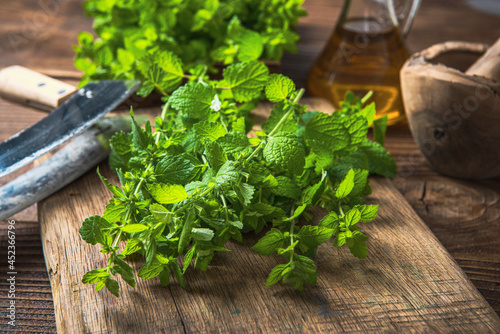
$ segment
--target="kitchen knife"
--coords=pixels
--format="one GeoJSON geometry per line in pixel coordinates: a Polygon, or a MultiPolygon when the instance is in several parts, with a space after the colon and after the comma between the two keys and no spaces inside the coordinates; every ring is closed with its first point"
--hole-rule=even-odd
{"type": "MultiPolygon", "coordinates": [[[[57,147],[71,138],[87,129],[132,94],[140,86],[138,81],[101,81],[97,83],[90,83],[80,89],[73,95],[47,116],[32,126],[22,131],[0,144],[0,178],[23,166],[57,147]]],[[[23,87],[13,83],[19,81],[19,76],[16,76],[16,69],[8,68],[0,71],[0,90],[3,96],[14,96],[17,100],[26,96],[26,92],[14,94],[20,90],[17,88],[9,91],[3,88],[23,87]]],[[[26,88],[43,90],[52,85],[43,80],[38,82],[34,78],[26,88]]],[[[38,98],[26,101],[45,102],[38,98]]],[[[59,95],[68,94],[66,90],[59,95]]]]}
{"type": "MultiPolygon", "coordinates": [[[[4,220],[61,189],[91,169],[106,158],[109,153],[109,138],[115,133],[121,131],[130,131],[131,127],[130,117],[108,117],[101,120],[82,134],[75,138],[53,155],[38,166],[32,169],[0,188],[0,221],[4,220]]],[[[138,116],[136,121],[143,122],[143,117],[138,116]]]]}

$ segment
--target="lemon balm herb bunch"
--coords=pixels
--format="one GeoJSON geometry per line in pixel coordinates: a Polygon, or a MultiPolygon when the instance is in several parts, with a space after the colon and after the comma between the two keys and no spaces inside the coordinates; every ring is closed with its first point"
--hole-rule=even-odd
{"type": "Polygon", "coordinates": [[[313,259],[320,244],[328,242],[337,247],[346,245],[355,257],[363,258],[367,255],[366,241],[368,237],[362,232],[362,223],[368,223],[377,216],[378,205],[365,205],[364,197],[370,193],[368,174],[395,175],[395,162],[381,145],[385,132],[383,121],[375,121],[374,132],[378,142],[366,139],[369,126],[374,123],[375,107],[349,93],[341,109],[330,115],[308,109],[299,103],[304,91],[297,90],[292,80],[280,74],[269,74],[266,65],[256,61],[233,64],[225,69],[221,81],[208,80],[203,70],[186,74],[187,83],[179,87],[179,75],[171,75],[173,69],[183,68],[177,58],[171,55],[165,57],[161,70],[156,69],[156,81],[177,88],[168,96],[154,127],[148,123],[142,128],[135,122],[132,111],[133,132],[116,134],[111,140],[110,164],[119,177],[121,188],[100,177],[113,196],[102,216],[89,217],[83,223],[79,233],[86,242],[101,245],[101,252],[109,254],[107,267],[89,271],[82,279],[83,283],[96,284],[96,291],[105,287],[115,295],[119,296],[117,275],[133,287],[137,276],[144,279],[158,277],[163,285],[168,285],[172,274],[182,287],[187,286],[182,274],[191,267],[206,271],[217,252],[226,251],[225,244],[232,239],[240,243],[247,233],[268,232],[251,248],[262,255],[279,254],[284,260],[270,272],[266,285],[270,286],[281,281],[301,290],[304,284],[316,284],[317,271],[313,259]],[[246,136],[252,127],[247,116],[262,97],[264,90],[266,99],[274,104],[270,116],[253,139],[246,136]],[[318,205],[329,212],[318,224],[313,223],[307,209],[318,205]],[[127,262],[127,256],[139,253],[145,262],[136,274],[127,262]],[[120,243],[126,244],[119,252],[120,243]]]}

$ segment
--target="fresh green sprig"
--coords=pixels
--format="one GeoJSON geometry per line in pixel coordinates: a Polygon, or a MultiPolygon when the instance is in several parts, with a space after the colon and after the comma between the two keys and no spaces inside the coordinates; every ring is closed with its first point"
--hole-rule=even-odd
{"type": "MultiPolygon", "coordinates": [[[[109,162],[118,175],[122,187],[114,186],[101,176],[103,182],[113,195],[103,215],[90,217],[84,221],[80,230],[83,239],[92,244],[100,243],[102,252],[110,254],[107,268],[89,271],[83,278],[83,283],[96,284],[96,291],[105,287],[118,296],[118,284],[112,277],[120,276],[131,286],[135,285],[134,271],[127,263],[127,256],[138,253],[145,259],[136,276],[146,279],[158,277],[163,285],[169,284],[172,272],[181,286],[185,287],[183,273],[192,266],[205,271],[217,251],[227,251],[225,245],[231,239],[241,242],[245,233],[253,231],[257,233],[273,225],[252,249],[266,257],[276,253],[286,260],[271,271],[266,285],[282,281],[301,291],[303,284],[316,284],[317,272],[313,259],[319,246],[333,238],[332,246],[347,245],[355,257],[363,258],[367,255],[366,239],[359,224],[370,222],[376,217],[378,206],[365,204],[364,197],[371,192],[368,180],[368,174],[395,175],[395,162],[381,145],[366,138],[368,127],[374,122],[375,110],[373,104],[364,107],[362,101],[349,94],[341,109],[331,115],[308,110],[299,103],[304,90],[298,90],[289,78],[276,74],[269,75],[266,67],[258,61],[233,64],[225,69],[221,81],[209,81],[201,70],[198,76],[191,74],[189,82],[173,91],[155,122],[154,129],[148,122],[143,129],[136,122],[131,111],[133,126],[131,134],[119,133],[111,139],[112,154],[109,162]],[[268,100],[275,103],[269,118],[253,138],[246,137],[251,127],[247,116],[260,97],[263,89],[268,100]],[[308,209],[314,206],[321,206],[330,212],[317,225],[310,223],[308,209]],[[183,264],[178,260],[183,255],[183,264]]],[[[180,74],[158,77],[168,85],[176,85],[180,74]]]]}
{"type": "Polygon", "coordinates": [[[76,68],[84,72],[80,86],[91,80],[114,79],[135,79],[147,82],[139,93],[146,96],[154,90],[163,95],[172,92],[184,77],[180,63],[193,75],[197,77],[203,76],[202,71],[214,72],[216,63],[224,65],[261,59],[270,60],[280,60],[284,51],[296,52],[296,46],[299,36],[294,29],[299,17],[306,15],[305,10],[301,8],[303,0],[268,0],[264,1],[244,0],[187,0],[161,1],[157,0],[143,1],[88,0],[83,3],[86,15],[94,18],[93,28],[97,39],[90,32],[81,32],[78,38],[78,45],[74,46],[76,56],[74,64],[76,68]],[[170,76],[177,79],[171,82],[173,86],[166,85],[158,76],[170,76]],[[174,61],[166,51],[175,54],[174,61]]]}

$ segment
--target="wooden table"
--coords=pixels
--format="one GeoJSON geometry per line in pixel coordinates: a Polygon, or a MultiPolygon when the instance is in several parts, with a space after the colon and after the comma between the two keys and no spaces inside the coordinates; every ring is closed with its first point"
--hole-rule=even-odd
{"type": "MultiPolygon", "coordinates": [[[[441,176],[431,170],[415,144],[406,126],[389,128],[386,146],[398,162],[398,176],[393,182],[454,258],[493,308],[500,314],[500,180],[491,180],[478,182],[462,181],[441,176]]],[[[79,1],[68,0],[50,1],[23,0],[6,4],[0,14],[0,67],[17,64],[35,68],[69,81],[74,80],[77,75],[72,65],[73,52],[70,46],[76,43],[77,31],[90,30],[91,21],[84,17],[79,1]]],[[[56,331],[51,291],[43,256],[35,206],[13,217],[16,221],[17,271],[21,273],[16,283],[17,315],[17,325],[13,331],[47,333],[56,331]]],[[[424,0],[408,41],[411,50],[415,51],[446,40],[462,40],[491,43],[500,36],[500,18],[481,13],[466,6],[466,1],[450,0],[433,1],[424,0]]],[[[302,86],[309,67],[327,39],[338,16],[342,0],[306,0],[304,6],[309,12],[309,16],[301,20],[297,30],[303,36],[297,55],[286,55],[283,61],[283,72],[293,78],[302,86]]],[[[43,117],[41,113],[0,100],[0,142],[43,117]]],[[[7,254],[6,222],[0,224],[0,307],[4,310],[8,303],[6,278],[7,266],[5,261],[7,254]]],[[[22,171],[1,180],[0,184],[4,184],[22,171]]],[[[2,321],[0,331],[13,329],[4,327],[2,321]]]]}

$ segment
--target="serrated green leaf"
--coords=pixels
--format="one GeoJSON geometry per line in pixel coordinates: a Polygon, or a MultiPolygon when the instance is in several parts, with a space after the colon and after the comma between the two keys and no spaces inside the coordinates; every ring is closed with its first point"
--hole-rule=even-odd
{"type": "MultiPolygon", "coordinates": [[[[262,129],[268,133],[272,131],[282,119],[288,111],[288,109],[283,100],[275,104],[267,120],[262,125],[262,129]]],[[[293,113],[281,124],[280,131],[285,132],[295,133],[297,130],[297,122],[294,118],[293,113]]]]}
{"type": "Polygon", "coordinates": [[[157,180],[162,183],[177,184],[183,185],[190,181],[191,177],[192,178],[195,167],[190,161],[183,158],[179,156],[166,156],[157,163],[154,170],[155,174],[157,180]]]}
{"type": "Polygon", "coordinates": [[[241,182],[236,185],[235,189],[234,189],[238,197],[238,198],[243,205],[248,205],[250,204],[253,197],[255,191],[255,187],[249,184],[242,182],[241,182]]]}
{"type": "Polygon", "coordinates": [[[384,116],[374,121],[373,126],[373,133],[375,141],[381,145],[382,146],[384,146],[384,142],[387,128],[388,115],[384,115],[384,116]]]}
{"type": "Polygon", "coordinates": [[[124,232],[128,233],[132,233],[141,232],[147,229],[147,226],[146,226],[142,224],[131,224],[129,225],[121,226],[120,229],[124,232]]]}
{"type": "Polygon", "coordinates": [[[111,245],[112,239],[108,230],[113,227],[110,223],[103,218],[97,215],[95,215],[84,220],[80,229],[79,228],[79,232],[82,238],[87,242],[94,245],[97,243],[108,246],[111,245]]]}
{"type": "Polygon", "coordinates": [[[355,184],[354,181],[355,172],[351,168],[348,172],[342,181],[341,181],[336,190],[335,195],[337,199],[342,199],[346,197],[350,194],[353,189],[355,184]]]}
{"type": "Polygon", "coordinates": [[[158,276],[163,270],[163,266],[158,260],[154,259],[149,267],[146,264],[141,267],[138,273],[138,276],[144,279],[150,279],[158,276]]]}
{"type": "Polygon", "coordinates": [[[214,171],[219,171],[219,170],[223,164],[224,165],[228,160],[227,156],[224,150],[219,144],[218,142],[207,142],[205,145],[205,149],[206,155],[214,171]]]}
{"type": "Polygon", "coordinates": [[[201,241],[211,241],[214,236],[215,235],[213,230],[206,228],[192,228],[191,233],[191,237],[192,235],[193,239],[201,241]]]}
{"type": "Polygon", "coordinates": [[[359,153],[366,157],[368,161],[368,169],[371,173],[376,174],[387,177],[395,177],[397,168],[394,159],[385,149],[385,148],[378,143],[366,139],[363,143],[359,148],[359,153]]]}
{"type": "Polygon", "coordinates": [[[301,189],[289,178],[285,176],[279,176],[275,178],[277,182],[277,186],[273,188],[272,188],[271,192],[276,195],[289,198],[296,200],[300,198],[301,193],[301,189]]]}
{"type": "Polygon", "coordinates": [[[289,78],[281,74],[271,74],[268,79],[265,89],[266,96],[269,101],[274,102],[279,102],[287,99],[296,90],[294,82],[289,78]]]}
{"type": "Polygon", "coordinates": [[[222,137],[217,139],[216,141],[223,149],[226,154],[235,156],[236,154],[240,154],[245,151],[248,156],[252,151],[250,147],[249,138],[244,135],[244,133],[238,132],[231,132],[222,137]]]}
{"type": "Polygon", "coordinates": [[[217,173],[215,178],[215,182],[220,186],[228,183],[232,181],[237,180],[239,175],[238,171],[234,165],[234,161],[227,160],[223,165],[222,165],[217,173]]]}
{"type": "Polygon", "coordinates": [[[301,143],[292,135],[285,133],[281,133],[273,137],[269,138],[263,151],[264,158],[270,166],[278,171],[285,171],[293,175],[298,175],[302,174],[305,163],[305,152],[301,143]]]}
{"type": "Polygon", "coordinates": [[[168,100],[172,107],[181,112],[191,117],[198,119],[207,119],[211,111],[212,101],[217,92],[210,86],[197,82],[195,83],[189,83],[175,90],[168,100]]]}
{"type": "Polygon", "coordinates": [[[284,246],[285,242],[285,235],[279,230],[274,228],[267,232],[265,236],[258,241],[252,248],[256,252],[262,255],[270,255],[276,251],[284,246]]]}
{"type": "Polygon", "coordinates": [[[288,264],[281,264],[274,267],[268,277],[266,284],[268,287],[278,283],[290,268],[288,264]]]}
{"type": "Polygon", "coordinates": [[[239,61],[244,62],[258,60],[262,53],[264,48],[263,38],[256,32],[248,29],[244,29],[238,36],[235,41],[237,45],[237,57],[239,61]]]}
{"type": "Polygon", "coordinates": [[[124,249],[121,253],[123,255],[130,255],[143,249],[142,242],[141,240],[134,239],[130,239],[127,243],[124,249]]]}
{"type": "Polygon", "coordinates": [[[113,195],[117,198],[125,198],[125,196],[121,189],[118,187],[108,182],[107,179],[102,176],[99,171],[99,168],[97,168],[97,173],[101,179],[103,183],[113,195]]]}
{"type": "Polygon", "coordinates": [[[170,278],[170,270],[166,268],[164,268],[164,269],[160,274],[160,282],[164,287],[168,286],[170,278]]]}
{"type": "Polygon", "coordinates": [[[347,229],[348,228],[360,221],[361,217],[360,211],[355,208],[353,208],[346,213],[344,218],[347,229]]]}
{"type": "Polygon", "coordinates": [[[218,123],[204,121],[197,123],[193,126],[197,135],[204,143],[206,139],[214,141],[223,136],[226,135],[226,130],[222,124],[218,123]]]}
{"type": "Polygon", "coordinates": [[[114,295],[117,297],[119,297],[119,285],[117,281],[110,278],[107,278],[105,281],[105,285],[108,290],[109,291],[114,295]]]}
{"type": "Polygon", "coordinates": [[[359,206],[355,207],[359,210],[360,214],[360,218],[359,221],[365,223],[370,222],[376,218],[378,212],[379,206],[380,205],[362,205],[364,206],[359,206]]]}
{"type": "Polygon", "coordinates": [[[351,240],[353,241],[352,244],[348,243],[349,248],[352,254],[356,257],[362,259],[366,258],[367,254],[367,249],[366,240],[368,240],[368,237],[359,231],[354,231],[352,234],[351,240]]]}
{"type": "Polygon", "coordinates": [[[186,191],[183,186],[179,185],[159,184],[148,184],[147,188],[152,197],[161,204],[172,204],[180,202],[186,199],[187,195],[186,191]]]}
{"type": "Polygon", "coordinates": [[[99,281],[104,280],[109,277],[110,277],[110,275],[106,268],[102,268],[104,269],[96,269],[88,271],[82,278],[82,283],[87,284],[93,284],[98,282],[99,281]]]}
{"type": "Polygon", "coordinates": [[[231,65],[222,71],[224,80],[219,85],[224,86],[230,89],[234,97],[237,102],[247,102],[259,96],[268,78],[268,69],[264,64],[257,61],[253,61],[251,62],[239,63],[231,65]]]}
{"type": "Polygon", "coordinates": [[[173,212],[170,211],[160,204],[154,203],[150,205],[149,210],[150,212],[156,220],[163,222],[173,215],[173,212]]]}

